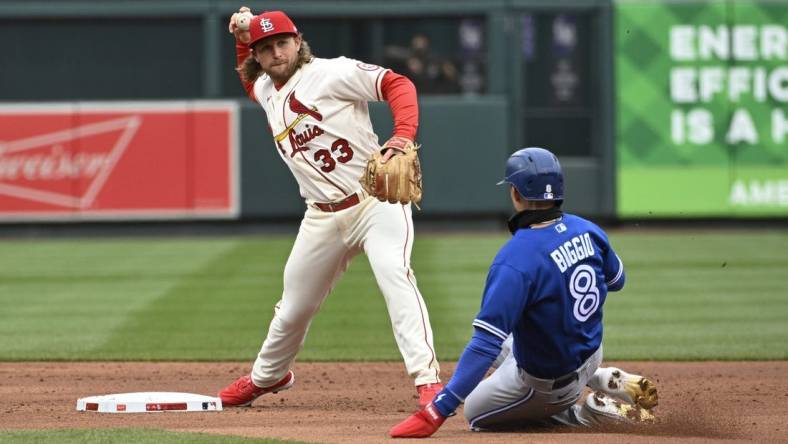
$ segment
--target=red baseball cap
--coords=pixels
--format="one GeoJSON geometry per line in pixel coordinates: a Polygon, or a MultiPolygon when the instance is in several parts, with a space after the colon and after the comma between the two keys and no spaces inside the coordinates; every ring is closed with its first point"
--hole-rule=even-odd
{"type": "Polygon", "coordinates": [[[251,38],[248,44],[250,48],[257,42],[262,39],[275,35],[284,34],[298,34],[298,30],[290,18],[283,11],[266,11],[252,18],[249,29],[251,38]]]}

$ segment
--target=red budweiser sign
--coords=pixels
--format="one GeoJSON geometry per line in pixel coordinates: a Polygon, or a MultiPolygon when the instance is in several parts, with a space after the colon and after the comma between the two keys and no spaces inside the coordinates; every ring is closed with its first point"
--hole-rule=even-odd
{"type": "Polygon", "coordinates": [[[147,219],[234,217],[238,212],[237,125],[237,105],[233,102],[196,102],[119,103],[95,104],[84,103],[0,106],[0,221],[38,220],[147,219]]]}

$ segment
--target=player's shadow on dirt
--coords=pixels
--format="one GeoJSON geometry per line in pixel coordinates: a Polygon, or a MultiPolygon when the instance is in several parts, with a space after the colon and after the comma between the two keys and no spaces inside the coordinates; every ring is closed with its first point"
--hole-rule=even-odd
{"type": "Polygon", "coordinates": [[[550,434],[563,433],[570,434],[579,433],[620,434],[650,436],[696,438],[729,439],[743,438],[739,425],[726,420],[716,420],[711,417],[702,415],[697,412],[688,412],[684,414],[669,414],[663,418],[658,417],[656,423],[646,424],[612,424],[597,426],[589,428],[581,427],[570,427],[563,425],[540,423],[530,423],[520,426],[488,431],[484,433],[509,433],[550,434]]]}

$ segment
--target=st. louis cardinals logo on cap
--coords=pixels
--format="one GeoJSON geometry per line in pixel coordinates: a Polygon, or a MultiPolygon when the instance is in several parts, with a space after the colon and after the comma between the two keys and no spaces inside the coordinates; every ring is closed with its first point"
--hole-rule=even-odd
{"type": "Polygon", "coordinates": [[[293,34],[297,35],[298,31],[295,25],[285,13],[281,11],[266,11],[254,17],[252,23],[256,23],[259,25],[250,26],[250,40],[247,46],[251,47],[260,40],[272,36],[282,34],[293,34]]]}
{"type": "Polygon", "coordinates": [[[274,30],[274,26],[270,19],[265,17],[263,17],[260,21],[260,25],[264,33],[268,33],[274,30]]]}

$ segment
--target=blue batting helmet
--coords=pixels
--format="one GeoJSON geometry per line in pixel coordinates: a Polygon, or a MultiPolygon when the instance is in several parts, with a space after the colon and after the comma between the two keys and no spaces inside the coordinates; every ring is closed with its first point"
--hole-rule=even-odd
{"type": "Polygon", "coordinates": [[[505,178],[497,184],[500,185],[506,183],[512,184],[525,199],[537,201],[563,201],[564,185],[562,169],[556,156],[548,150],[537,147],[529,147],[517,151],[510,156],[506,163],[505,178]]]}

